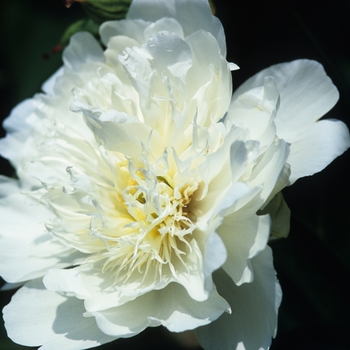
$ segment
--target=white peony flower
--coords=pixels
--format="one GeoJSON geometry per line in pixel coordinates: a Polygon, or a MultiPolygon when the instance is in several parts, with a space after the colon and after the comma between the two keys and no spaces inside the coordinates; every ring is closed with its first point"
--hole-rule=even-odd
{"type": "Polygon", "coordinates": [[[162,325],[174,332],[196,329],[199,342],[206,349],[267,349],[276,331],[277,312],[281,299],[281,292],[273,266],[269,238],[287,235],[289,212],[280,193],[281,189],[302,177],[320,171],[350,146],[348,129],[338,120],[318,120],[333,107],[338,98],[338,92],[319,63],[313,61],[301,60],[270,67],[251,78],[232,94],[230,70],[238,67],[227,62],[223,28],[205,0],[133,0],[126,20],[105,23],[100,27],[105,52],[89,33],[76,34],[63,54],[64,65],[43,87],[44,92],[16,107],[5,123],[8,134],[0,143],[1,154],[11,161],[17,172],[18,180],[1,177],[0,274],[7,282],[23,284],[4,311],[7,333],[17,343],[30,346],[42,345],[41,349],[80,349],[92,347],[123,337],[130,337],[149,327],[162,325]]]}

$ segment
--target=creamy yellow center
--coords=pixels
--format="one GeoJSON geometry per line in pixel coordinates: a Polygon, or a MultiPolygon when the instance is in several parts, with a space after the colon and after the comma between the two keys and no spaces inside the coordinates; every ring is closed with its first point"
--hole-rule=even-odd
{"type": "Polygon", "coordinates": [[[168,170],[157,166],[136,168],[131,161],[123,161],[118,164],[118,183],[117,194],[112,196],[115,209],[115,219],[121,222],[113,236],[105,237],[109,247],[104,269],[113,269],[118,276],[126,280],[135,273],[147,274],[151,267],[161,275],[164,267],[174,274],[178,263],[185,265],[182,258],[191,249],[190,245],[191,235],[195,227],[195,223],[190,211],[189,207],[193,193],[197,190],[198,184],[194,178],[181,182],[178,177],[168,170]]]}

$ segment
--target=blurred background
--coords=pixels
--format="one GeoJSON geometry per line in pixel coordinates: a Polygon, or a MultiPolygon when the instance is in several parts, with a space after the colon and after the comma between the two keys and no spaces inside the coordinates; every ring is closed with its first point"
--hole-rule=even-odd
{"type": "MultiPolygon", "coordinates": [[[[288,238],[272,244],[275,265],[284,295],[280,309],[278,334],[272,345],[271,350],[343,350],[350,349],[350,287],[350,150],[319,174],[299,180],[290,188],[284,190],[285,198],[292,212],[291,231],[288,238]]],[[[326,71],[340,91],[340,100],[336,106],[326,117],[340,119],[350,126],[350,1],[344,0],[316,2],[304,0],[275,0],[255,1],[215,0],[216,14],[222,22],[226,32],[229,60],[239,65],[241,69],[233,73],[234,86],[238,87],[242,82],[258,71],[273,64],[301,58],[314,59],[322,63],[326,71]]],[[[85,16],[79,4],[75,4],[69,9],[65,8],[62,0],[11,0],[1,2],[0,7],[0,116],[3,121],[14,105],[40,91],[41,84],[61,65],[61,53],[52,53],[68,25],[85,16]]],[[[161,328],[147,330],[136,337],[104,345],[100,349],[184,349],[180,341],[161,328]]],[[[30,349],[13,344],[7,337],[0,320],[0,350],[30,349]]],[[[13,292],[0,292],[0,308],[9,302],[13,292]]],[[[12,170],[5,160],[1,160],[1,173],[11,176],[12,170]]]]}

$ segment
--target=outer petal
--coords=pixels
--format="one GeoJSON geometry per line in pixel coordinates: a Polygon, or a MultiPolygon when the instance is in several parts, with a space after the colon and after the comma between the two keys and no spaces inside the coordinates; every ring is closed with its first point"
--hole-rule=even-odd
{"type": "Polygon", "coordinates": [[[205,349],[217,350],[221,349],[226,350],[234,349],[247,350],[268,349],[271,342],[271,338],[275,335],[277,324],[277,310],[280,303],[282,294],[273,269],[271,249],[268,246],[264,251],[253,259],[252,263],[254,270],[254,279],[252,283],[247,283],[237,287],[223,270],[219,270],[213,277],[219,292],[229,303],[232,310],[231,314],[225,313],[216,321],[206,326],[196,330],[197,336],[200,343],[205,349]]]}
{"type": "Polygon", "coordinates": [[[150,292],[136,299],[118,307],[99,312],[92,313],[96,318],[99,327],[104,333],[120,337],[129,337],[139,333],[148,326],[157,326],[162,325],[166,327],[171,331],[178,332],[195,328],[209,323],[218,318],[229,306],[225,300],[217,294],[215,289],[206,301],[200,302],[195,301],[189,296],[184,288],[177,283],[173,283],[161,290],[150,292]]]}
{"type": "Polygon", "coordinates": [[[58,78],[60,78],[64,73],[64,68],[62,67],[60,67],[50,78],[46,80],[42,86],[42,90],[45,94],[50,95],[54,95],[54,87],[58,78]]]}
{"type": "Polygon", "coordinates": [[[0,152],[1,156],[7,159],[11,162],[14,167],[17,167],[22,159],[24,150],[23,149],[24,144],[32,128],[26,123],[26,120],[31,113],[35,110],[33,99],[29,99],[22,102],[15,107],[12,111],[9,117],[5,120],[3,125],[7,132],[6,137],[0,140],[0,152]]]}
{"type": "Polygon", "coordinates": [[[218,229],[218,233],[224,242],[227,250],[227,259],[223,267],[226,272],[233,280],[235,284],[239,285],[253,280],[253,273],[250,260],[265,248],[270,232],[270,220],[268,215],[260,216],[256,215],[257,208],[251,206],[250,208],[244,207],[238,211],[224,218],[222,225],[218,229]]]}
{"type": "Polygon", "coordinates": [[[48,269],[54,266],[59,267],[65,267],[74,264],[81,255],[57,242],[52,239],[45,229],[44,222],[49,220],[52,215],[44,206],[31,199],[31,198],[20,193],[17,182],[11,179],[1,178],[0,185],[0,193],[7,196],[0,199],[1,216],[0,241],[0,273],[7,282],[19,282],[45,275],[48,269]]]}
{"type": "Polygon", "coordinates": [[[104,62],[104,58],[103,51],[101,47],[91,34],[86,32],[78,32],[72,36],[70,42],[69,46],[65,50],[63,56],[63,60],[66,67],[73,69],[78,69],[82,63],[91,62],[104,62]]]}
{"type": "Polygon", "coordinates": [[[292,62],[275,65],[258,73],[243,84],[234,92],[233,101],[247,91],[263,85],[265,77],[274,76],[280,94],[281,102],[275,121],[278,136],[291,144],[291,150],[288,162],[291,166],[291,183],[304,176],[311,175],[323,169],[336,157],[343,153],[350,145],[349,133],[345,125],[340,121],[318,121],[323,116],[335,105],[339,96],[338,91],[319,63],[307,60],[297,60],[292,62]]]}
{"type": "Polygon", "coordinates": [[[10,304],[5,307],[3,311],[6,329],[10,338],[21,345],[34,346],[42,345],[41,350],[77,350],[95,347],[108,342],[113,341],[116,337],[111,337],[101,332],[97,326],[94,317],[83,317],[85,311],[83,302],[75,298],[62,296],[62,295],[46,290],[40,280],[35,280],[28,283],[16,293],[12,299],[10,304]]]}
{"type": "Polygon", "coordinates": [[[287,161],[291,166],[291,172],[290,183],[291,183],[304,176],[312,175],[322,170],[337,157],[340,155],[350,147],[350,138],[349,131],[344,123],[338,120],[331,119],[327,120],[322,120],[313,124],[303,138],[291,144],[290,151],[290,155],[287,161]]]}
{"type": "Polygon", "coordinates": [[[201,29],[211,32],[218,41],[220,46],[221,54],[226,57],[226,47],[224,31],[220,21],[215,17],[212,14],[209,4],[207,0],[193,0],[189,1],[177,0],[160,0],[156,1],[152,0],[134,0],[131,4],[127,16],[128,19],[142,19],[146,21],[155,22],[160,18],[165,17],[175,18],[182,26],[184,31],[184,35],[186,36],[201,29]]]}
{"type": "Polygon", "coordinates": [[[276,134],[276,129],[274,119],[279,101],[279,92],[277,88],[276,83],[272,77],[268,77],[263,80],[263,85],[243,93],[233,100],[230,106],[225,119],[226,124],[231,123],[243,126],[249,130],[251,139],[260,141],[260,147],[266,147],[272,143],[276,134]]]}
{"type": "Polygon", "coordinates": [[[268,204],[263,210],[259,212],[259,215],[265,214],[269,214],[271,221],[270,240],[282,238],[286,238],[288,236],[290,227],[290,211],[285,201],[284,201],[282,193],[278,192],[271,200],[268,204]]]}

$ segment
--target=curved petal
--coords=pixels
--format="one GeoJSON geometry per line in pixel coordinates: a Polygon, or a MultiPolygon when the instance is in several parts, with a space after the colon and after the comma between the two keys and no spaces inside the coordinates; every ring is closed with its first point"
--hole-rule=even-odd
{"type": "Polygon", "coordinates": [[[279,92],[277,88],[276,83],[273,77],[265,77],[262,86],[256,87],[241,94],[232,101],[225,118],[225,124],[230,123],[241,126],[242,125],[249,130],[251,139],[260,141],[260,147],[266,147],[272,143],[276,135],[276,129],[274,119],[279,101],[279,92]]]}
{"type": "Polygon", "coordinates": [[[95,347],[105,343],[113,341],[115,338],[102,333],[97,326],[94,317],[84,317],[85,308],[83,302],[75,298],[63,296],[57,293],[46,290],[40,279],[29,282],[14,295],[10,303],[4,308],[3,313],[5,321],[5,326],[9,336],[13,341],[19,344],[29,346],[37,346],[42,345],[41,350],[52,350],[56,349],[77,350],[95,347]]]}
{"type": "Polygon", "coordinates": [[[107,46],[109,43],[110,39],[116,36],[122,36],[130,38],[141,44],[144,40],[144,29],[150,24],[142,20],[131,20],[125,19],[127,20],[115,21],[108,21],[103,23],[100,28],[100,34],[103,44],[107,46]]]}
{"type": "Polygon", "coordinates": [[[10,116],[5,119],[3,126],[7,132],[6,137],[0,140],[0,152],[1,156],[7,159],[11,162],[13,166],[17,167],[22,159],[22,152],[18,150],[23,150],[24,144],[32,128],[26,123],[26,120],[35,109],[34,103],[34,99],[27,99],[22,102],[15,107],[11,112],[10,116]]]}
{"type": "Polygon", "coordinates": [[[235,284],[240,285],[243,283],[251,282],[253,279],[253,270],[251,266],[251,259],[265,248],[270,234],[270,220],[269,215],[261,216],[256,215],[257,208],[249,208],[243,207],[238,211],[224,218],[222,225],[218,229],[218,233],[226,246],[227,252],[227,259],[224,265],[222,266],[226,273],[231,277],[235,284]]]}
{"type": "Polygon", "coordinates": [[[24,281],[42,276],[52,267],[65,267],[74,264],[82,255],[64,246],[60,243],[52,239],[46,230],[44,221],[48,222],[52,216],[48,209],[31,198],[20,193],[17,181],[10,179],[2,178],[0,184],[0,194],[6,193],[6,196],[0,199],[1,216],[0,243],[0,274],[6,281],[14,283],[24,281]]]}
{"type": "MultiPolygon", "coordinates": [[[[184,257],[184,261],[175,268],[176,272],[174,275],[166,269],[162,273],[162,278],[155,278],[154,274],[141,272],[135,274],[126,281],[115,283],[116,275],[115,271],[102,271],[103,265],[98,263],[94,266],[81,266],[70,269],[52,269],[44,276],[44,284],[48,289],[53,291],[73,294],[80,299],[84,299],[86,307],[88,311],[97,311],[119,306],[144,295],[154,290],[166,288],[171,282],[175,282],[183,286],[190,296],[195,301],[204,301],[208,299],[208,292],[204,287],[203,260],[200,249],[194,239],[190,244],[190,253],[184,257]]],[[[217,265],[215,269],[220,268],[217,265]]]]}
{"type": "Polygon", "coordinates": [[[220,349],[254,350],[259,349],[268,349],[271,342],[271,338],[275,335],[277,326],[277,311],[281,301],[282,293],[273,268],[271,250],[268,246],[266,249],[252,260],[254,272],[254,278],[253,282],[236,286],[228,275],[222,269],[214,274],[214,280],[220,294],[227,300],[231,307],[231,314],[225,313],[218,319],[210,324],[196,330],[197,337],[202,347],[206,349],[219,349],[218,344],[220,344],[220,349]]]}
{"type": "Polygon", "coordinates": [[[42,86],[42,90],[45,94],[50,95],[54,95],[54,89],[56,82],[59,77],[63,76],[64,70],[63,66],[62,68],[61,66],[50,78],[46,80],[42,86]]]}
{"type": "Polygon", "coordinates": [[[287,183],[288,179],[284,176],[285,174],[286,161],[287,161],[289,154],[289,145],[285,142],[280,139],[270,145],[260,158],[258,164],[255,166],[247,183],[251,187],[263,185],[261,196],[264,202],[268,200],[271,195],[276,187],[277,186],[282,186],[281,181],[285,181],[283,188],[287,183]]]}
{"type": "Polygon", "coordinates": [[[291,184],[301,177],[312,175],[322,170],[332,162],[337,157],[347,150],[350,146],[350,138],[349,131],[344,123],[338,120],[330,119],[318,121],[311,126],[304,137],[291,144],[290,150],[290,154],[287,161],[291,166],[291,175],[289,180],[291,184]]]}
{"type": "Polygon", "coordinates": [[[74,70],[79,69],[80,65],[87,62],[104,62],[104,58],[103,51],[101,47],[96,40],[90,33],[86,32],[78,32],[71,37],[70,42],[68,46],[64,51],[63,56],[64,66],[74,70]]]}
{"type": "Polygon", "coordinates": [[[267,214],[270,216],[271,220],[270,241],[275,239],[284,238],[288,237],[290,226],[290,211],[285,201],[281,192],[278,192],[271,200],[265,208],[257,213],[260,215],[267,214]]]}
{"type": "Polygon", "coordinates": [[[86,117],[87,123],[94,133],[97,140],[108,150],[115,152],[122,152],[126,155],[136,160],[140,160],[142,149],[142,145],[147,145],[150,141],[150,148],[155,151],[156,155],[160,156],[164,149],[163,141],[158,132],[153,130],[147,125],[124,113],[116,111],[110,111],[106,113],[97,112],[75,103],[73,109],[78,112],[80,111],[84,113],[86,117]]]}
{"type": "Polygon", "coordinates": [[[319,121],[335,104],[339,97],[338,91],[319,63],[314,61],[306,60],[297,60],[292,62],[275,65],[258,73],[246,81],[234,92],[233,101],[237,100],[239,96],[250,90],[263,85],[265,77],[274,76],[280,94],[281,102],[275,120],[278,136],[291,144],[291,151],[288,161],[291,166],[291,183],[304,176],[311,175],[323,169],[336,157],[343,153],[350,145],[349,133],[345,125],[341,121],[332,122],[323,120],[319,121]]]}
{"type": "Polygon", "coordinates": [[[217,294],[215,289],[206,301],[198,302],[193,300],[182,286],[176,283],[172,283],[163,289],[158,291],[153,291],[141,296],[136,299],[118,307],[108,309],[104,311],[91,313],[96,317],[97,324],[103,332],[112,336],[123,337],[129,337],[139,333],[148,326],[157,326],[162,325],[166,327],[171,331],[178,332],[195,328],[199,326],[207,324],[219,317],[229,306],[225,300],[217,294]]]}
{"type": "Polygon", "coordinates": [[[160,0],[156,1],[152,0],[134,0],[131,4],[127,16],[128,19],[142,19],[151,22],[156,22],[159,18],[166,17],[174,18],[182,25],[185,37],[201,29],[211,32],[218,41],[220,46],[221,54],[226,57],[226,47],[224,31],[220,21],[215,17],[212,14],[208,1],[204,0],[179,1],[175,0],[160,0]]]}

